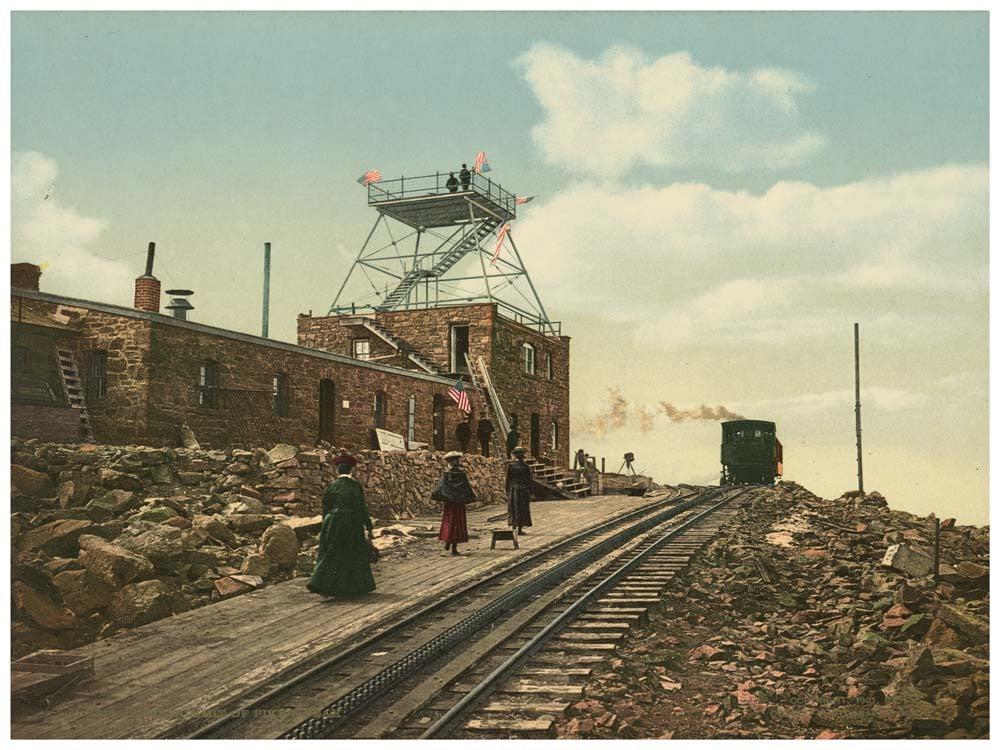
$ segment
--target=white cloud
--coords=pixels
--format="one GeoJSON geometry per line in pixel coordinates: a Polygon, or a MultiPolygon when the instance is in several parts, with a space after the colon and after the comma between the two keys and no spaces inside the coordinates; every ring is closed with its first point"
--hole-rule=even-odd
{"type": "Polygon", "coordinates": [[[615,177],[640,164],[674,168],[709,167],[731,172],[779,168],[803,162],[825,143],[821,134],[803,131],[798,118],[798,100],[813,90],[811,82],[795,72],[770,67],[746,72],[698,66],[687,52],[679,52],[651,60],[634,49],[613,46],[596,60],[586,60],[559,46],[539,42],[515,61],[544,110],[544,120],[533,129],[533,137],[547,160],[579,173],[615,177]]]}
{"type": "Polygon", "coordinates": [[[597,310],[607,319],[634,324],[637,338],[665,349],[692,343],[786,342],[823,337],[857,314],[888,332],[913,331],[957,323],[961,305],[985,301],[988,252],[988,169],[984,166],[938,168],[826,188],[800,182],[780,182],[762,195],[713,189],[703,184],[679,183],[660,188],[645,187],[623,188],[577,182],[529,214],[515,229],[526,262],[547,305],[563,316],[597,310]]]}
{"type": "Polygon", "coordinates": [[[12,164],[12,260],[46,265],[40,284],[42,291],[121,304],[131,305],[134,274],[122,263],[101,258],[94,254],[93,246],[107,226],[105,219],[83,216],[73,208],[62,206],[57,197],[58,166],[54,160],[34,151],[14,152],[12,164]]]}

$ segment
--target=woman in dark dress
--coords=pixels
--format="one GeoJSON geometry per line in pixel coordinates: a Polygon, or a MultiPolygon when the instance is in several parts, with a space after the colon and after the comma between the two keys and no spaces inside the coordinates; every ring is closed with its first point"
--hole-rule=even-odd
{"type": "Polygon", "coordinates": [[[319,537],[317,564],[307,584],[309,591],[327,596],[351,596],[370,592],[376,588],[369,561],[369,545],[365,535],[371,540],[373,525],[365,502],[361,485],[349,475],[356,462],[350,455],[341,455],[334,459],[339,476],[326,490],[322,498],[324,518],[319,537]]]}
{"type": "Polygon", "coordinates": [[[508,465],[506,479],[508,527],[516,528],[519,535],[524,535],[523,527],[528,527],[532,526],[530,503],[534,483],[530,467],[526,464],[524,459],[526,451],[524,447],[517,446],[512,449],[515,460],[508,465]]]}
{"type": "Polygon", "coordinates": [[[451,549],[451,555],[458,555],[457,544],[467,542],[468,536],[465,504],[475,501],[476,497],[460,464],[462,453],[453,450],[445,456],[449,466],[432,490],[431,499],[444,503],[443,515],[438,539],[445,542],[445,550],[451,549]]]}

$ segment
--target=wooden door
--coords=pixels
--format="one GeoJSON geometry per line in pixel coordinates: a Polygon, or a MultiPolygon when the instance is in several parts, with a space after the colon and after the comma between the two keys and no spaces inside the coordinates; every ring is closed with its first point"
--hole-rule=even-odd
{"type": "Polygon", "coordinates": [[[433,397],[433,413],[432,420],[433,436],[432,440],[434,449],[441,451],[445,449],[445,422],[444,401],[442,396],[435,394],[433,397]]]}
{"type": "Polygon", "coordinates": [[[321,379],[319,387],[319,439],[335,445],[336,388],[334,382],[328,379],[321,379]]]}

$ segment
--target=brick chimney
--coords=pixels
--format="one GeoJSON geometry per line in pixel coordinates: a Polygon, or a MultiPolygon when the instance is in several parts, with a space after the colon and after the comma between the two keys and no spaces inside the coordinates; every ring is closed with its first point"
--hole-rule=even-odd
{"type": "Polygon", "coordinates": [[[134,307],[139,310],[158,313],[160,309],[160,297],[161,283],[152,274],[153,263],[155,251],[155,242],[150,242],[148,246],[145,274],[135,279],[134,307]]]}
{"type": "Polygon", "coordinates": [[[28,263],[15,263],[11,265],[11,287],[17,289],[39,291],[39,280],[41,273],[40,267],[34,264],[28,263]]]}

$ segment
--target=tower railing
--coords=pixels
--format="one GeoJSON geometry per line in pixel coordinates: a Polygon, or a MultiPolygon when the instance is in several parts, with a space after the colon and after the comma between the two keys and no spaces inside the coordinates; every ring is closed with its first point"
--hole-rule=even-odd
{"type": "Polygon", "coordinates": [[[472,173],[469,189],[465,191],[460,183],[455,191],[447,187],[449,173],[439,173],[412,177],[401,176],[397,179],[382,180],[368,185],[368,204],[374,205],[382,202],[440,195],[474,193],[484,197],[501,208],[513,218],[516,214],[516,196],[512,193],[482,174],[472,173]]]}

